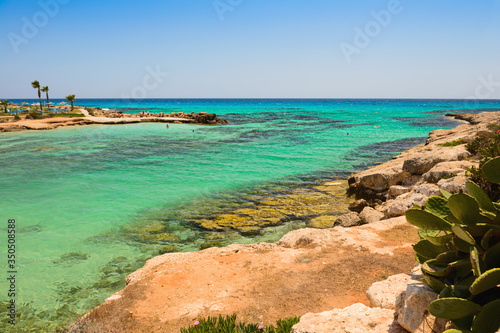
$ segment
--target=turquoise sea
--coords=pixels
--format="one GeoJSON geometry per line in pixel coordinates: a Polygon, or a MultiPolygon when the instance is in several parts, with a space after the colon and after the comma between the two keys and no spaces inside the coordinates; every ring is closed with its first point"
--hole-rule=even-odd
{"type": "MultiPolygon", "coordinates": [[[[0,197],[2,278],[0,284],[0,300],[7,301],[7,219],[16,219],[16,300],[18,315],[17,331],[39,331],[42,323],[47,330],[54,329],[47,322],[55,323],[86,312],[123,287],[126,275],[140,267],[167,244],[181,251],[197,250],[208,238],[207,233],[191,222],[213,214],[217,207],[236,205],[252,193],[274,193],[286,187],[346,178],[349,173],[387,159],[411,146],[424,142],[429,130],[455,127],[458,123],[443,116],[448,112],[479,112],[500,109],[500,101],[408,100],[202,100],[153,99],[149,100],[81,99],[74,104],[121,110],[126,113],[151,112],[213,112],[231,123],[225,126],[207,126],[171,124],[169,129],[162,123],[69,127],[55,130],[0,133],[0,197]],[[139,232],[145,228],[154,228],[161,224],[171,235],[170,239],[146,239],[139,232]]],[[[304,226],[304,222],[292,220],[250,236],[233,232],[219,238],[221,244],[275,241],[287,232],[304,226]]],[[[2,303],[0,323],[6,325],[6,310],[2,303]]]]}

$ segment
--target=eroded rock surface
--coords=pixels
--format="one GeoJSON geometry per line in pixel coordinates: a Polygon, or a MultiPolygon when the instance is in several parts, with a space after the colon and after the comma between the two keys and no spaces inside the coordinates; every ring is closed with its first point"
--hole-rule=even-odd
{"type": "Polygon", "coordinates": [[[418,240],[416,228],[406,223],[404,217],[351,228],[315,229],[301,229],[289,233],[276,243],[264,243],[249,245],[232,245],[225,248],[213,248],[198,252],[165,254],[149,260],[143,268],[129,275],[126,288],[119,292],[111,299],[92,311],[88,316],[95,319],[107,329],[122,332],[175,332],[201,318],[235,313],[242,320],[269,324],[280,318],[312,312],[321,312],[358,303],[369,304],[365,295],[366,289],[374,282],[393,274],[411,271],[414,264],[412,244],[418,240]]]}
{"type": "Polygon", "coordinates": [[[374,333],[407,333],[394,319],[394,311],[380,308],[371,308],[359,303],[342,309],[336,309],[320,313],[309,313],[301,317],[301,321],[292,328],[292,333],[365,333],[369,332],[374,333]]]}

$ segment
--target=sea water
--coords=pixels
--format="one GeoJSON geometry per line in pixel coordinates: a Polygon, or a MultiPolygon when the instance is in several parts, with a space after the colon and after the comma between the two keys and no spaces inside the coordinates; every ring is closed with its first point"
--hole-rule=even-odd
{"type": "MultiPolygon", "coordinates": [[[[118,125],[98,125],[60,128],[55,130],[0,133],[0,200],[2,273],[7,272],[7,220],[16,220],[16,300],[19,325],[25,329],[54,329],[49,323],[61,322],[76,314],[83,314],[123,287],[126,275],[142,266],[146,260],[157,254],[162,242],[139,239],[136,234],[156,221],[166,224],[178,251],[196,251],[206,239],[206,233],[187,221],[204,217],[213,207],[260,189],[271,192],[276,188],[305,184],[312,179],[332,180],[345,178],[348,173],[387,159],[409,147],[423,142],[431,129],[456,127],[457,123],[443,115],[448,112],[477,112],[500,109],[500,101],[403,100],[107,100],[90,99],[76,101],[76,105],[93,106],[120,110],[125,113],[152,112],[212,112],[229,121],[229,126],[209,126],[153,123],[118,125]]],[[[287,232],[302,225],[285,223],[253,235],[231,234],[225,242],[249,243],[263,241],[276,241],[287,232]]],[[[0,284],[0,300],[7,301],[8,282],[2,277],[0,284]]],[[[0,322],[5,325],[7,319],[3,303],[0,322]]]]}

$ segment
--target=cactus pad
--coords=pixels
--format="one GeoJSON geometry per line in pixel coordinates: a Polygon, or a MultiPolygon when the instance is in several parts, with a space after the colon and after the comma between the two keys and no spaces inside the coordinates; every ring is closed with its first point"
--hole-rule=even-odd
{"type": "Polygon", "coordinates": [[[474,226],[480,219],[480,211],[478,202],[472,197],[468,195],[463,193],[459,193],[451,196],[448,201],[448,205],[453,215],[457,218],[460,223],[470,226],[474,226]]]}
{"type": "Polygon", "coordinates": [[[415,209],[411,209],[406,212],[406,217],[408,222],[420,228],[428,230],[442,230],[451,231],[451,224],[443,219],[429,212],[415,209]]]}
{"type": "Polygon", "coordinates": [[[490,289],[495,287],[500,284],[500,268],[495,268],[490,270],[489,270],[477,278],[471,286],[470,290],[473,295],[477,295],[490,289]]]}
{"type": "Polygon", "coordinates": [[[481,306],[471,301],[459,298],[451,297],[449,298],[444,298],[438,299],[432,302],[429,306],[429,311],[433,316],[446,319],[456,319],[464,317],[470,314],[478,312],[481,310],[481,306]]]}

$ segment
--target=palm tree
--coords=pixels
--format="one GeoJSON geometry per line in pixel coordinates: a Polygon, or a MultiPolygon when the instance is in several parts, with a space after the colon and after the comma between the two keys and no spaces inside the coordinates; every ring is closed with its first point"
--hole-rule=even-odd
{"type": "Polygon", "coordinates": [[[49,96],[48,94],[49,90],[48,86],[45,86],[41,88],[41,91],[46,93],[47,103],[47,107],[49,107],[49,96]]]}
{"type": "Polygon", "coordinates": [[[0,101],[0,106],[1,104],[4,108],[4,112],[7,113],[7,108],[9,103],[8,100],[4,100],[0,101]]]}
{"type": "Polygon", "coordinates": [[[33,88],[38,89],[38,94],[40,106],[40,111],[42,111],[42,108],[41,95],[40,85],[39,81],[36,80],[31,83],[31,84],[33,88]]]}
{"type": "Polygon", "coordinates": [[[65,97],[71,104],[71,111],[73,111],[74,105],[75,95],[73,94],[71,95],[69,95],[65,97]]]}

